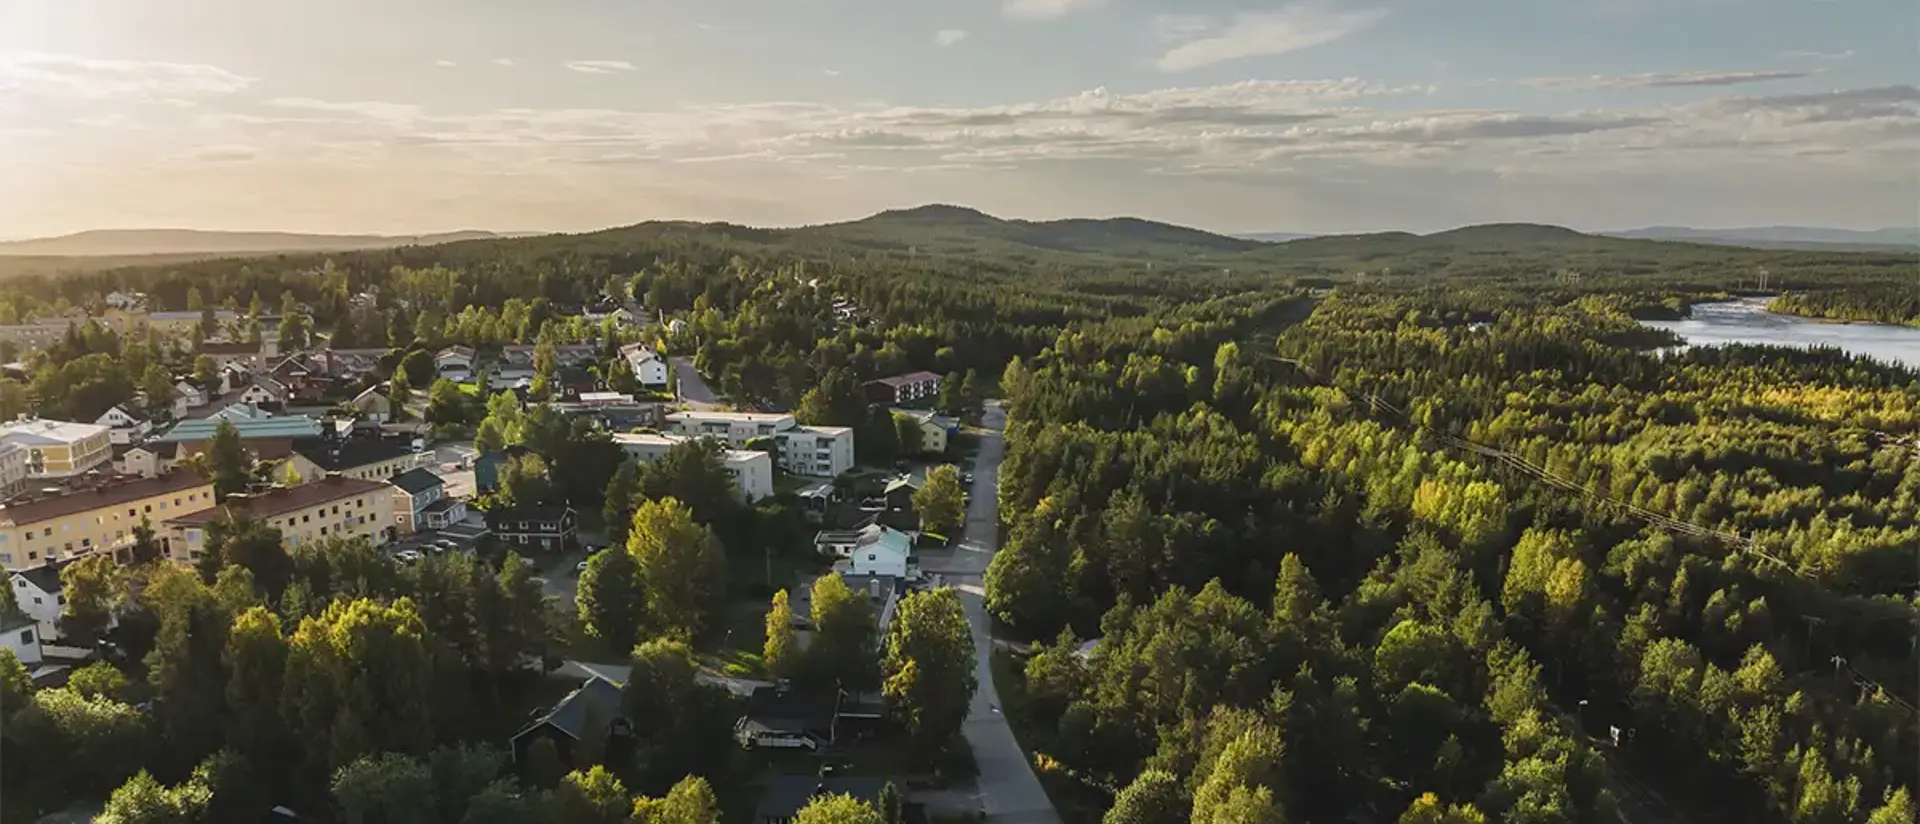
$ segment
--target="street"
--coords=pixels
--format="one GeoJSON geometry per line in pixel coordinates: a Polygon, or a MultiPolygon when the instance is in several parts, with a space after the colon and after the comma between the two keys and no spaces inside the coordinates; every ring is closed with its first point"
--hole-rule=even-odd
{"type": "Polygon", "coordinates": [[[669,358],[670,364],[675,371],[674,379],[679,398],[688,404],[690,408],[698,410],[714,409],[721,407],[722,399],[707,384],[694,366],[692,357],[678,356],[669,358]]]}

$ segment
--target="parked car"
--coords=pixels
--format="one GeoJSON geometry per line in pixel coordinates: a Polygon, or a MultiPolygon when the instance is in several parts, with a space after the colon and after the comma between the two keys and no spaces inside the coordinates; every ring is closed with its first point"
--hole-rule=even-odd
{"type": "Polygon", "coordinates": [[[576,565],[575,569],[576,575],[580,574],[585,572],[590,562],[583,560],[576,565]]]}
{"type": "Polygon", "coordinates": [[[417,563],[421,561],[423,557],[420,552],[410,549],[395,552],[395,558],[404,563],[417,563]]]}

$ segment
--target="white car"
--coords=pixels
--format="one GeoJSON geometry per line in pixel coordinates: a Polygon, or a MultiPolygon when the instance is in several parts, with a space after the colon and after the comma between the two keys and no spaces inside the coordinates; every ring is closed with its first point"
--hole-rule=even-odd
{"type": "Polygon", "coordinates": [[[581,561],[576,565],[575,570],[576,574],[584,573],[588,566],[588,561],[581,561]]]}
{"type": "Polygon", "coordinates": [[[400,561],[406,563],[416,563],[422,560],[422,556],[420,552],[410,549],[395,552],[395,558],[400,561]]]}

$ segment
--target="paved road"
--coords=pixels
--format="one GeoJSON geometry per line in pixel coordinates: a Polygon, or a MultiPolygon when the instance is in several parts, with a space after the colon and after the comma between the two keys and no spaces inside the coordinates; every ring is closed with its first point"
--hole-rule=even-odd
{"type": "Polygon", "coordinates": [[[977,657],[978,688],[963,730],[979,769],[980,804],[989,821],[998,824],[1059,824],[1059,818],[1002,714],[990,667],[992,649],[990,620],[984,608],[983,574],[998,544],[997,470],[1003,456],[1004,411],[995,403],[987,406],[968,509],[965,538],[946,561],[938,564],[947,582],[958,588],[972,627],[977,657]]]}
{"type": "Polygon", "coordinates": [[[719,407],[723,399],[710,388],[694,366],[692,357],[672,357],[668,359],[675,372],[675,384],[680,399],[696,409],[719,407]]]}

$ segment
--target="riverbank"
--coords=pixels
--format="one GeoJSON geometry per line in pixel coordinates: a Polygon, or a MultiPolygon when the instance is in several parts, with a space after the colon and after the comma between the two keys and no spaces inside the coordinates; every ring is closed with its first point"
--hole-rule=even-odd
{"type": "Polygon", "coordinates": [[[1802,348],[1828,347],[1920,370],[1920,327],[1870,322],[1838,322],[1773,311],[1768,306],[1772,299],[1755,297],[1728,301],[1696,304],[1685,320],[1641,320],[1645,326],[1668,331],[1680,337],[1690,346],[1713,346],[1731,344],[1775,345],[1802,348]]]}

